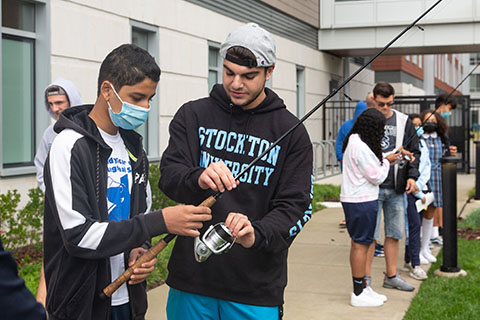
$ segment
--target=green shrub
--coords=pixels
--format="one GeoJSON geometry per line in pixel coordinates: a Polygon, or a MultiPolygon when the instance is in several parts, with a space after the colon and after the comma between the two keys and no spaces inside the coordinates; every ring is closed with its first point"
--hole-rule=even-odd
{"type": "Polygon", "coordinates": [[[19,242],[18,235],[20,226],[19,226],[16,215],[18,205],[20,201],[20,194],[18,194],[17,190],[9,191],[5,194],[0,194],[0,234],[1,240],[5,248],[9,250],[19,245],[18,240],[19,242]]]}
{"type": "Polygon", "coordinates": [[[153,211],[170,206],[178,204],[165,195],[158,187],[158,183],[160,176],[159,164],[151,164],[149,170],[149,181],[151,186],[152,194],[152,206],[151,211],[153,211]]]}
{"type": "Polygon", "coordinates": [[[458,227],[463,228],[479,229],[480,227],[480,209],[474,209],[465,219],[465,220],[458,223],[458,227]]]}
{"type": "MultiPolygon", "coordinates": [[[[149,170],[149,180],[152,192],[152,206],[151,211],[153,211],[170,206],[178,204],[165,195],[158,187],[158,182],[160,178],[159,164],[151,164],[149,170]]],[[[152,273],[147,279],[147,288],[150,289],[162,284],[166,278],[168,274],[167,266],[175,240],[175,239],[169,243],[167,247],[162,250],[157,257],[158,261],[154,267],[154,271],[152,273]]],[[[164,236],[158,236],[152,239],[152,244],[154,244],[164,236]]]]}
{"type": "Polygon", "coordinates": [[[41,241],[43,213],[43,192],[38,188],[28,190],[29,199],[25,207],[19,210],[18,206],[20,202],[20,195],[17,190],[10,190],[5,194],[0,194],[0,235],[6,249],[11,250],[18,247],[32,244],[36,244],[41,241]]]}
{"type": "Polygon", "coordinates": [[[23,264],[18,266],[19,276],[25,280],[25,284],[27,288],[31,291],[33,295],[37,294],[40,277],[42,262],[41,260],[23,264]]]}

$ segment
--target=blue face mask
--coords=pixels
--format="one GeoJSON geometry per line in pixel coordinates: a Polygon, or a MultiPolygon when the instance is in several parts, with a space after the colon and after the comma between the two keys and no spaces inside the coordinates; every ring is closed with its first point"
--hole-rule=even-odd
{"type": "Polygon", "coordinates": [[[417,134],[419,137],[423,135],[424,134],[424,130],[423,127],[417,127],[416,130],[417,134]]]}
{"type": "Polygon", "coordinates": [[[114,92],[117,97],[122,103],[122,108],[120,113],[115,113],[112,109],[110,105],[109,101],[107,101],[109,114],[112,121],[115,126],[120,127],[126,130],[132,130],[137,128],[143,124],[147,120],[150,109],[150,107],[147,109],[125,102],[120,98],[112,84],[111,86],[114,92]]]}
{"type": "Polygon", "coordinates": [[[451,112],[449,111],[445,111],[447,112],[443,112],[442,111],[441,116],[446,119],[447,118],[451,116],[451,112]]]}

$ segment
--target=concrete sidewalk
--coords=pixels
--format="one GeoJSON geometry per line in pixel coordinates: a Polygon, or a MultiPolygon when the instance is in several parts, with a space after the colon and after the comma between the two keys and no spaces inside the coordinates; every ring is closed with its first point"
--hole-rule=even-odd
{"type": "MultiPolygon", "coordinates": [[[[315,213],[310,221],[295,240],[289,251],[288,268],[288,283],[285,294],[285,313],[284,320],[303,319],[345,319],[368,320],[383,319],[387,320],[402,319],[419,287],[421,282],[410,278],[407,272],[399,270],[399,274],[408,282],[416,287],[414,292],[408,292],[382,288],[385,266],[384,258],[375,257],[372,268],[372,287],[376,291],[387,296],[388,300],[382,307],[374,308],[355,308],[350,306],[349,299],[352,288],[352,281],[349,261],[350,239],[346,230],[338,227],[338,223],[344,218],[343,210],[339,208],[329,208],[315,213]]],[[[148,292],[149,308],[146,319],[151,320],[166,320],[165,309],[168,290],[168,286],[163,285],[148,292]]],[[[459,175],[457,179],[457,211],[460,211],[467,198],[468,190],[474,187],[475,175],[459,175]]],[[[474,208],[480,207],[480,201],[473,201],[467,205],[462,216],[464,217],[474,208]]],[[[399,269],[403,264],[404,244],[402,240],[397,265],[399,269]]],[[[340,184],[340,175],[318,183],[325,183],[340,184]]],[[[435,255],[439,249],[435,247],[434,251],[435,255]]]]}

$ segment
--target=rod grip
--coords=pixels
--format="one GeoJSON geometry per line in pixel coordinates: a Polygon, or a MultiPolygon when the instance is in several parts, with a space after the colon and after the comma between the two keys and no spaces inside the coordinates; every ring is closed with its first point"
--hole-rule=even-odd
{"type": "MultiPolygon", "coordinates": [[[[106,299],[112,296],[115,291],[123,284],[128,281],[133,273],[134,269],[140,267],[142,264],[151,260],[159,254],[168,244],[176,236],[172,234],[168,234],[167,236],[161,239],[144,254],[130,267],[124,271],[121,275],[105,288],[100,294],[100,299],[106,299]]],[[[216,201],[215,196],[210,196],[202,202],[199,206],[210,207],[214,205],[216,201]]]]}
{"type": "Polygon", "coordinates": [[[168,245],[167,236],[159,241],[140,257],[138,259],[134,264],[127,269],[115,280],[111,284],[104,288],[103,292],[101,295],[102,298],[111,297],[116,290],[127,281],[128,281],[133,273],[134,269],[140,267],[142,264],[151,260],[161,251],[168,245]]]}
{"type": "Polygon", "coordinates": [[[209,207],[209,208],[213,206],[215,204],[216,200],[214,196],[211,196],[209,197],[202,202],[199,206],[209,207]]]}

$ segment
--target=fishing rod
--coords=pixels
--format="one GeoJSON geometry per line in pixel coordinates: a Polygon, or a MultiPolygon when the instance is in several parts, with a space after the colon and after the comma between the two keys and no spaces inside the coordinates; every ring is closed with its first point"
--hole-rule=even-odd
{"type": "MultiPolygon", "coordinates": [[[[335,89],[311,110],[306,114],[292,127],[276,140],[265,150],[244,168],[234,179],[236,180],[248,171],[254,165],[299,126],[317,110],[325,104],[329,99],[335,95],[349,82],[369,65],[379,56],[384,52],[395,42],[414,26],[420,20],[437,6],[437,5],[444,0],[439,0],[430,7],[397,35],[372,58],[346,79],[335,89]]],[[[100,294],[100,297],[105,299],[113,294],[121,285],[127,281],[133,273],[134,269],[151,260],[161,251],[167,246],[169,242],[175,238],[174,234],[169,234],[161,239],[153,246],[120,276],[103,290],[100,294]]],[[[199,206],[203,206],[210,207],[214,205],[217,200],[221,195],[221,192],[218,192],[204,200],[199,206]]]]}
{"type": "MultiPolygon", "coordinates": [[[[461,82],[449,93],[445,99],[445,102],[448,102],[449,99],[453,94],[463,83],[477,68],[480,64],[480,63],[477,63],[467,76],[463,78],[461,82]]],[[[419,129],[423,127],[429,118],[435,113],[436,113],[439,108],[442,104],[438,104],[440,105],[436,106],[433,112],[429,114],[429,115],[426,119],[422,121],[421,125],[416,129],[415,135],[410,136],[403,145],[403,146],[407,145],[410,140],[414,138],[417,133],[419,129]]]]}

